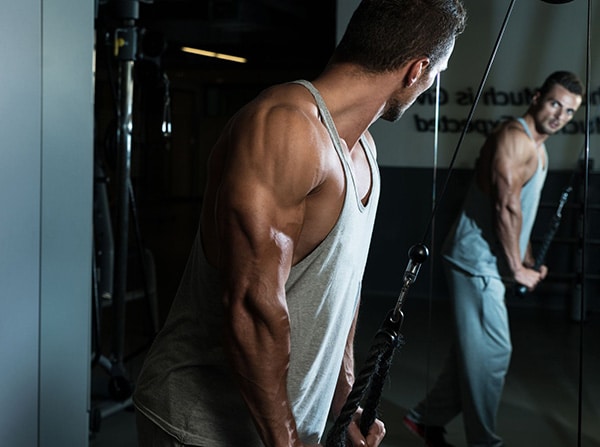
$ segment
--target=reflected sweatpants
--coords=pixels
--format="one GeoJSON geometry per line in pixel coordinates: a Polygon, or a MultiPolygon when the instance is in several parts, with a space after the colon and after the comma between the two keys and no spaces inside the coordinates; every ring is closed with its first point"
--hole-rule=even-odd
{"type": "Polygon", "coordinates": [[[495,433],[496,417],[509,364],[512,350],[507,311],[505,304],[505,287],[500,279],[472,275],[445,262],[445,267],[453,308],[455,328],[455,338],[441,373],[426,398],[412,410],[411,416],[419,422],[429,425],[444,426],[462,411],[466,436],[469,447],[489,446],[502,446],[502,439],[495,433]]]}

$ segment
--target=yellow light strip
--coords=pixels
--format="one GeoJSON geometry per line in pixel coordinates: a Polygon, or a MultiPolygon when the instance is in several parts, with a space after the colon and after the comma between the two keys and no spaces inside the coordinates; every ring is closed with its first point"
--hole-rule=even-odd
{"type": "Polygon", "coordinates": [[[239,63],[246,63],[248,59],[240,57],[209,51],[188,47],[182,47],[181,50],[188,53],[209,57],[211,57],[226,60],[239,63]]]}

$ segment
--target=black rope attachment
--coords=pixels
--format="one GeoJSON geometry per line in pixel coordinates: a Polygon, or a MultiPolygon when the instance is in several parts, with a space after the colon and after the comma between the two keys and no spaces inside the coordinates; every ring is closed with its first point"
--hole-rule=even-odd
{"type": "Polygon", "coordinates": [[[369,355],[355,382],[343,408],[327,435],[325,447],[346,447],[348,427],[359,407],[363,408],[359,426],[362,434],[366,436],[376,419],[383,388],[395,353],[404,343],[404,339],[400,332],[404,317],[402,310],[402,306],[411,285],[415,282],[422,263],[426,261],[430,252],[424,244],[415,244],[409,251],[409,261],[404,273],[402,288],[396,305],[387,315],[376,334],[372,343],[369,355]]]}

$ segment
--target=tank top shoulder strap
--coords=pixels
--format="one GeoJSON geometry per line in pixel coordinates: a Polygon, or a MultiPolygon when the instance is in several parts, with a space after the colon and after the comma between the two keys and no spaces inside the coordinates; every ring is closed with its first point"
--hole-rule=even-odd
{"type": "MultiPolygon", "coordinates": [[[[331,138],[335,148],[350,179],[359,205],[362,209],[363,206],[359,196],[354,176],[350,167],[350,162],[346,153],[343,149],[337,129],[323,98],[318,90],[309,81],[303,80],[297,80],[291,82],[302,85],[307,88],[314,98],[325,126],[331,138]]],[[[372,179],[377,179],[376,170],[376,164],[375,155],[372,148],[364,136],[361,136],[359,140],[366,154],[372,174],[372,179]]]]}
{"type": "Polygon", "coordinates": [[[340,138],[332,118],[326,105],[324,100],[318,90],[309,81],[303,80],[297,80],[292,82],[302,85],[308,89],[313,96],[316,102],[319,112],[336,148],[341,156],[341,143],[340,138]]]}
{"type": "MultiPolygon", "coordinates": [[[[533,140],[533,136],[526,122],[522,117],[515,118],[522,126],[528,136],[531,140],[533,140]]],[[[547,164],[545,167],[543,163],[542,152],[538,152],[538,171],[543,171],[547,169],[547,164]]],[[[545,145],[543,145],[543,152],[544,150],[546,160],[548,159],[548,155],[547,154],[545,145]]]]}
{"type": "Polygon", "coordinates": [[[519,117],[515,119],[521,124],[529,138],[533,140],[533,136],[526,122],[522,117],[519,117]]]}

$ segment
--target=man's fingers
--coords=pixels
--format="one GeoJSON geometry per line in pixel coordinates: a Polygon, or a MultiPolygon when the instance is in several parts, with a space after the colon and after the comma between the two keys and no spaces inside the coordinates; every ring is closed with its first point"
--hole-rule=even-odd
{"type": "Polygon", "coordinates": [[[386,431],[383,422],[377,419],[370,428],[369,432],[365,438],[361,432],[357,421],[352,421],[348,427],[348,437],[353,447],[378,447],[385,435],[386,431]]]}
{"type": "Polygon", "coordinates": [[[383,422],[377,419],[370,429],[366,439],[368,447],[377,447],[382,441],[385,436],[386,432],[385,426],[383,422]]]}

